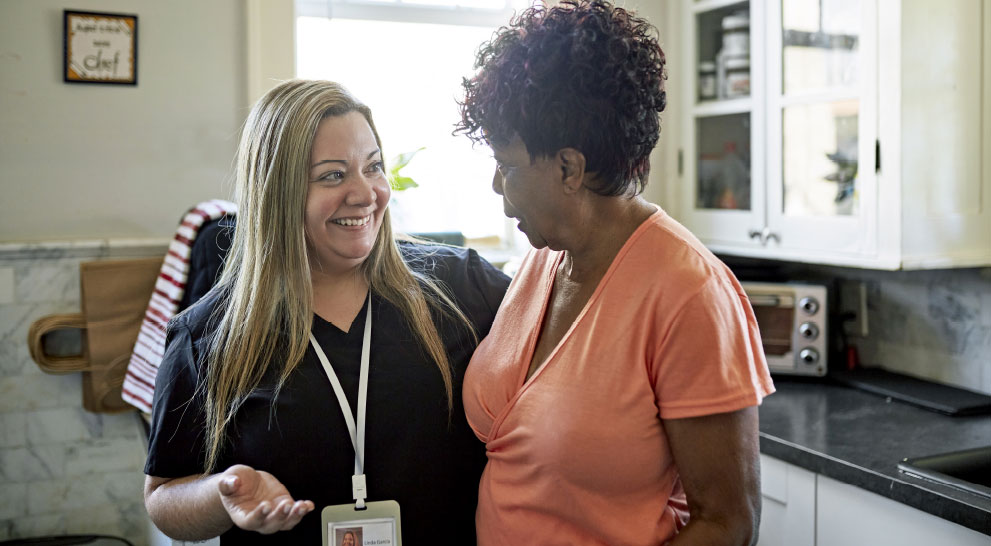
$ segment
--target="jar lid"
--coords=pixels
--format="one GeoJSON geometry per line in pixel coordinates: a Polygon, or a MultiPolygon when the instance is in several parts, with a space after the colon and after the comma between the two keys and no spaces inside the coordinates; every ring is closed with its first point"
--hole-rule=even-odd
{"type": "Polygon", "coordinates": [[[716,66],[713,61],[701,61],[698,66],[700,71],[705,72],[716,71],[716,66]]]}
{"type": "Polygon", "coordinates": [[[749,15],[746,13],[736,13],[738,14],[729,15],[723,18],[721,24],[723,31],[732,30],[738,30],[747,29],[749,25],[749,15]]]}

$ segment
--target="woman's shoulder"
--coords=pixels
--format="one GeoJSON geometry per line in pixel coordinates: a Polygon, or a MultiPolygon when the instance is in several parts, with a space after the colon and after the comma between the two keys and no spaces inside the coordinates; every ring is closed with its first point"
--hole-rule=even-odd
{"type": "Polygon", "coordinates": [[[444,260],[460,260],[466,258],[469,248],[415,239],[397,239],[397,244],[401,254],[407,260],[429,257],[433,257],[444,260]]]}
{"type": "Polygon", "coordinates": [[[480,270],[498,270],[481,257],[475,250],[468,248],[436,243],[404,240],[397,241],[400,252],[404,260],[413,271],[439,280],[448,281],[456,280],[467,273],[476,273],[480,270]]]}
{"type": "Polygon", "coordinates": [[[475,304],[493,312],[497,309],[510,282],[509,277],[482,257],[473,249],[440,244],[401,240],[398,245],[404,260],[413,272],[444,284],[462,304],[472,308],[475,304]]]}
{"type": "Polygon", "coordinates": [[[218,309],[225,298],[223,289],[219,286],[215,286],[201,298],[169,321],[168,328],[169,332],[180,327],[188,331],[192,341],[196,341],[202,338],[213,326],[218,309]]]}

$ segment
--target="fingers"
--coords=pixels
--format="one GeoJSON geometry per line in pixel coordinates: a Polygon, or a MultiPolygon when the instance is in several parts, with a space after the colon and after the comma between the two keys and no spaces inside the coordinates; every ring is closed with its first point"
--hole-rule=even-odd
{"type": "Polygon", "coordinates": [[[314,509],[314,504],[310,501],[296,501],[290,508],[287,519],[282,525],[281,530],[289,530],[296,526],[304,516],[314,509]]]}
{"type": "Polygon", "coordinates": [[[275,531],[265,531],[267,517],[272,513],[272,505],[267,501],[262,501],[254,509],[244,515],[239,521],[235,520],[236,525],[241,528],[247,530],[252,530],[267,534],[275,531]]]}
{"type": "Polygon", "coordinates": [[[295,501],[281,482],[267,472],[242,465],[234,465],[227,469],[217,482],[217,488],[223,504],[235,525],[243,529],[268,534],[293,528],[307,514],[315,509],[314,503],[310,501],[295,501]]]}
{"type": "Polygon", "coordinates": [[[289,517],[294,505],[292,498],[283,498],[278,503],[272,514],[273,517],[282,519],[283,521],[289,517]]]}
{"type": "Polygon", "coordinates": [[[294,501],[287,497],[279,500],[274,506],[268,501],[261,502],[255,509],[248,513],[238,526],[247,530],[252,530],[262,534],[271,534],[283,530],[289,530],[296,526],[304,516],[314,509],[312,501],[294,501]]]}

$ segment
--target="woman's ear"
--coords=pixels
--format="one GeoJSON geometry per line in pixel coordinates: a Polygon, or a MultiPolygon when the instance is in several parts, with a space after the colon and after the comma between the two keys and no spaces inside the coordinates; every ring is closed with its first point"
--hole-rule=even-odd
{"type": "Polygon", "coordinates": [[[568,147],[560,149],[556,155],[566,193],[576,193],[583,185],[585,175],[586,162],[584,154],[576,149],[568,147]]]}

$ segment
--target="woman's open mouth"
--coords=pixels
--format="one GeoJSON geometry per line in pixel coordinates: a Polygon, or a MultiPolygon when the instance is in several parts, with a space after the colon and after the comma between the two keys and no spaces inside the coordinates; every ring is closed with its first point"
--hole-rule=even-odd
{"type": "Polygon", "coordinates": [[[343,226],[362,226],[367,224],[371,221],[372,215],[369,215],[361,217],[354,217],[342,218],[331,220],[332,223],[343,226]]]}

